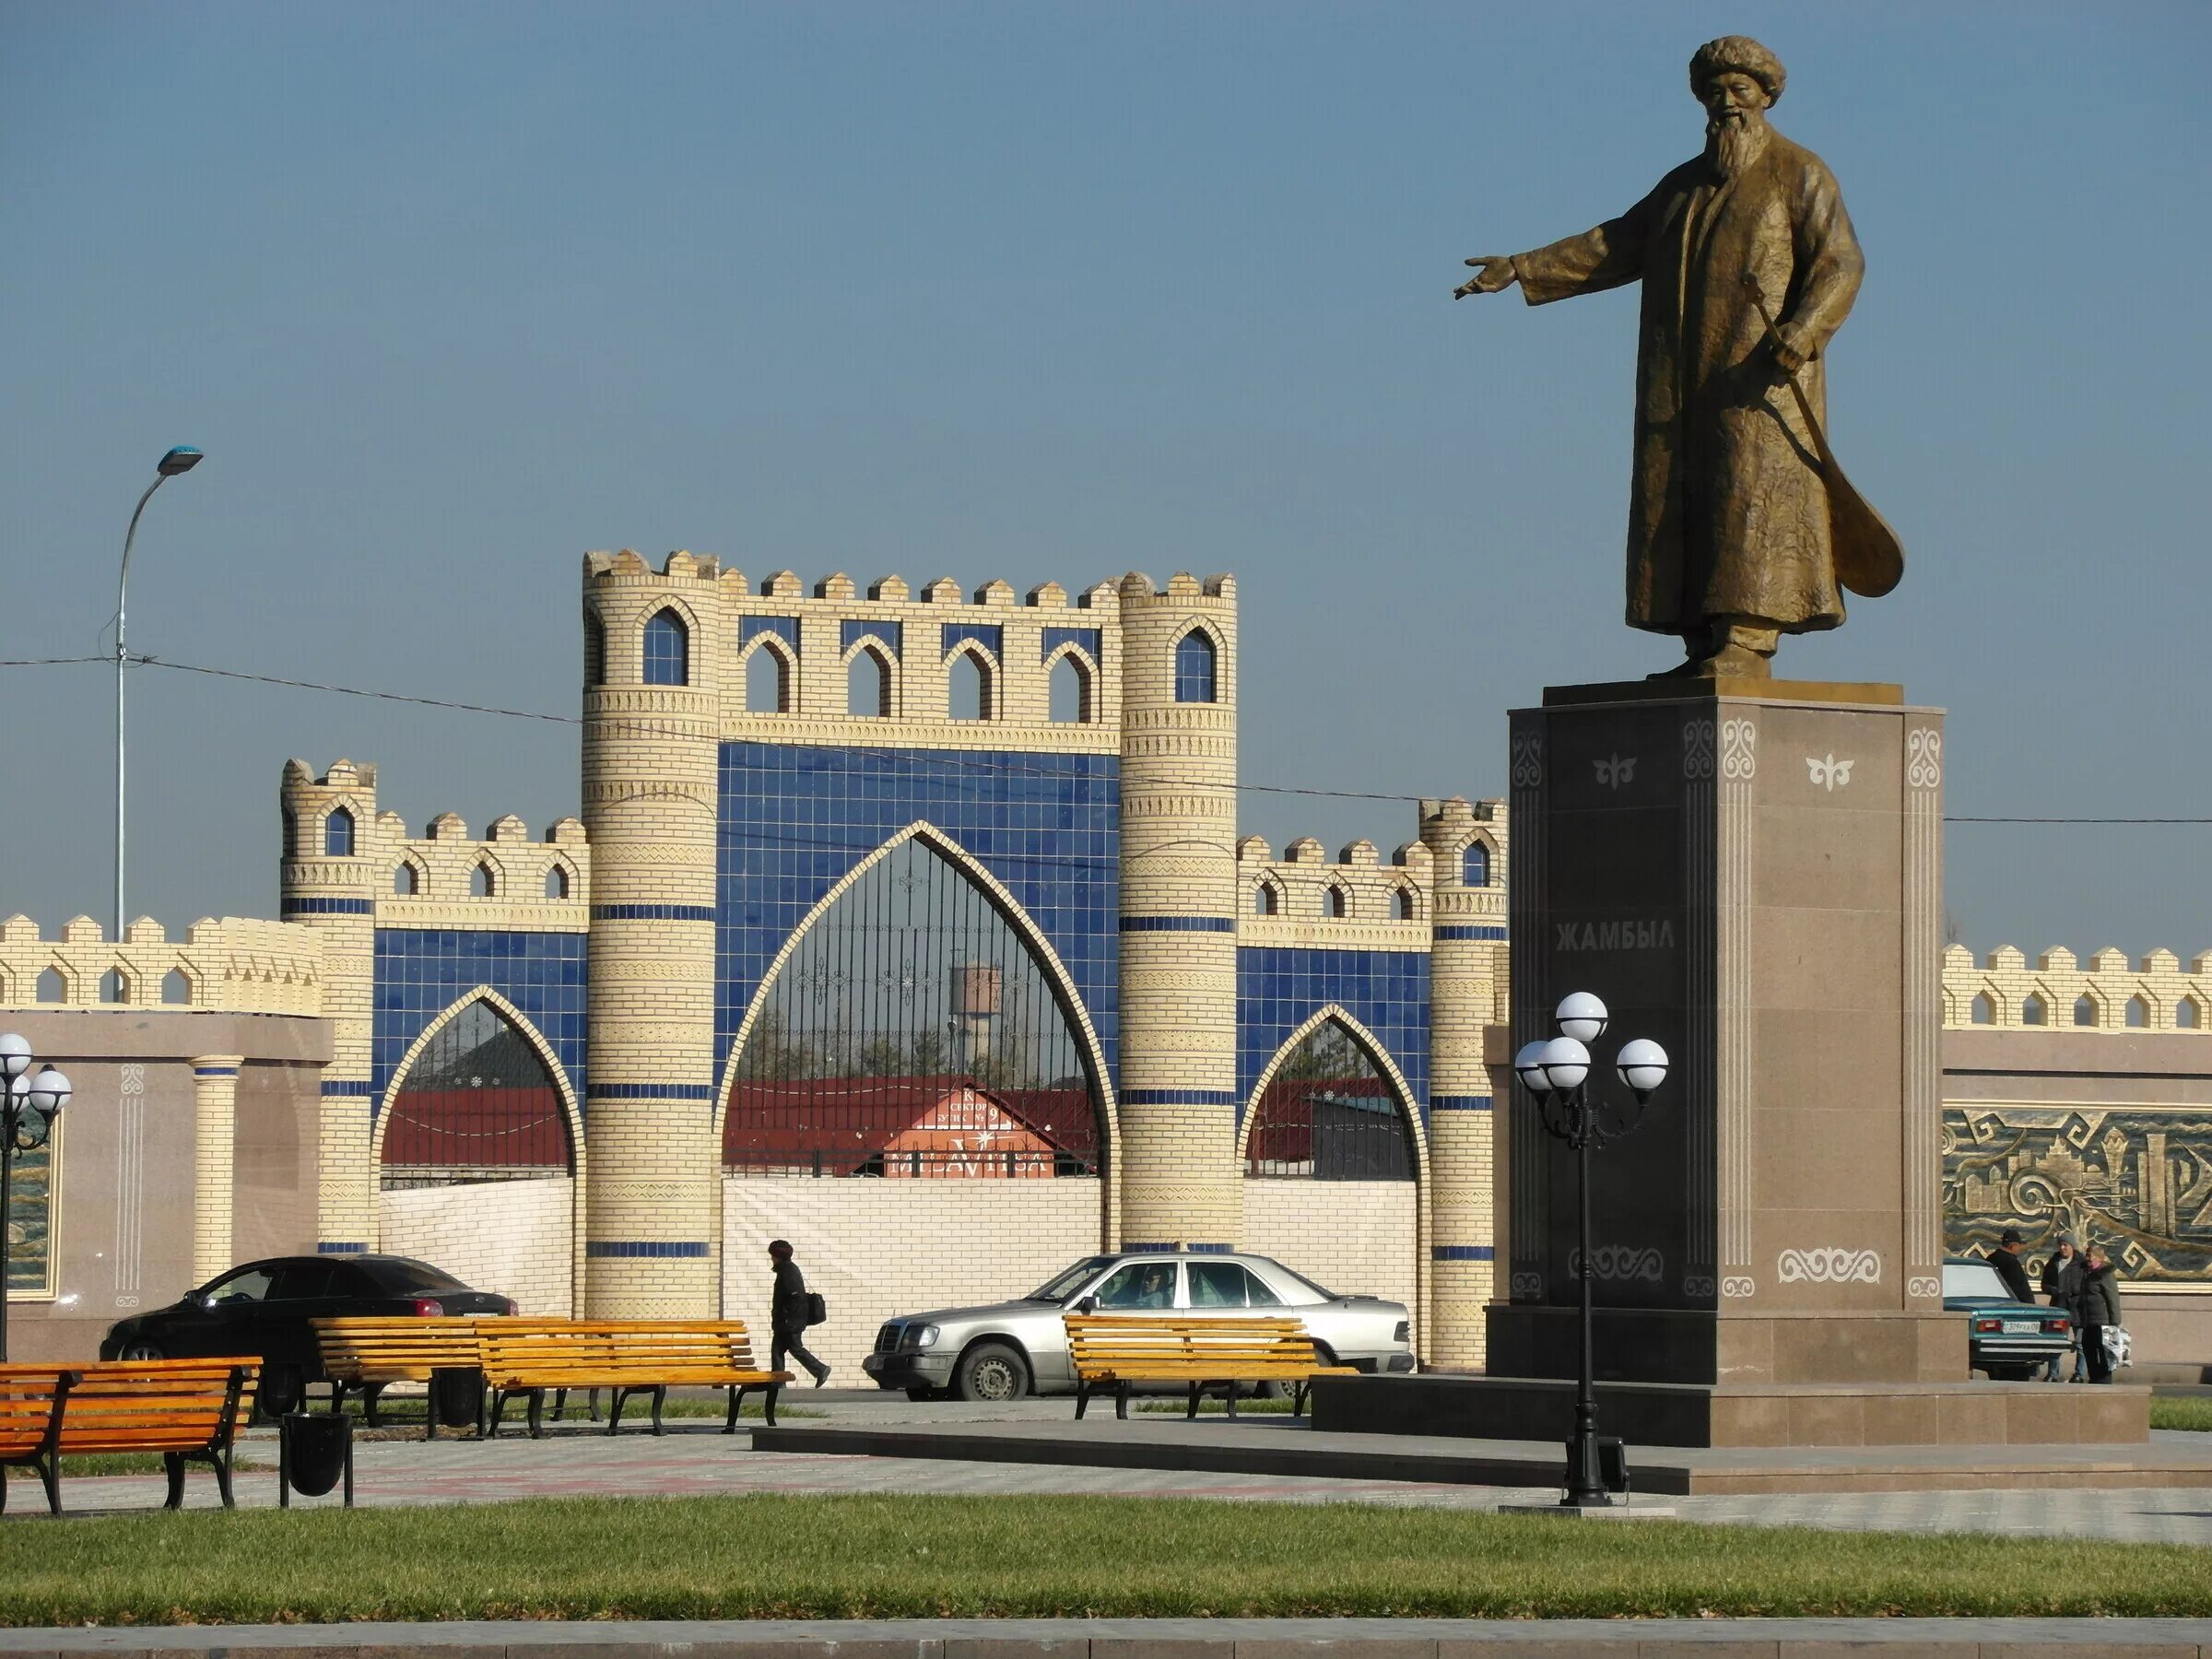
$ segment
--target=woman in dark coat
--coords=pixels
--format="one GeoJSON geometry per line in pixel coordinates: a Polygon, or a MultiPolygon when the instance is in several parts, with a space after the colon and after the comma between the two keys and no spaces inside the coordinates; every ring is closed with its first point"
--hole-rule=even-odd
{"type": "Polygon", "coordinates": [[[2091,1244],[2088,1250],[2080,1296],[2081,1338],[2089,1368],[2089,1381],[2093,1383],[2110,1383],[2112,1379],[2112,1364],[2102,1343],[2105,1327],[2124,1325],[2117,1285],[2117,1271],[2101,1244],[2091,1244]]]}

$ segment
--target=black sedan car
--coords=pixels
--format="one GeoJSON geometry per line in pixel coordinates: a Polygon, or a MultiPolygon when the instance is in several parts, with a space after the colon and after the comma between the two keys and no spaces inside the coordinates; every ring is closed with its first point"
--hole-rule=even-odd
{"type": "Polygon", "coordinates": [[[309,1382],[322,1380],[312,1320],[318,1318],[514,1314],[517,1305],[506,1297],[477,1291],[431,1265],[395,1254],[274,1257],[236,1266],[171,1305],[119,1321],[111,1327],[99,1350],[102,1360],[259,1355],[264,1364],[259,1398],[260,1409],[273,1416],[296,1408],[309,1382]]]}
{"type": "Polygon", "coordinates": [[[1970,1369],[1983,1371],[1994,1381],[2031,1381],[2041,1374],[2049,1359],[2070,1353],[2074,1339],[2071,1317],[2063,1309],[2017,1301],[1987,1260],[1953,1257],[1945,1261],[1941,1276],[1945,1308],[1968,1317],[1970,1369]]]}

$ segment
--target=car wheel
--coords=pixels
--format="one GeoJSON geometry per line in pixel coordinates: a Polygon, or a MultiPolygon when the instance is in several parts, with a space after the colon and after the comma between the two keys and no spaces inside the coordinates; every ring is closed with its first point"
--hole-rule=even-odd
{"type": "Polygon", "coordinates": [[[134,1362],[159,1361],[168,1357],[158,1344],[140,1338],[125,1344],[117,1357],[120,1361],[134,1362]]]}
{"type": "Polygon", "coordinates": [[[983,1403],[1001,1403],[1023,1397],[1029,1393],[1030,1381],[1028,1364],[1018,1349],[1004,1342],[987,1341],[975,1345],[963,1356],[955,1371],[954,1391],[961,1400],[983,1403]]]}
{"type": "Polygon", "coordinates": [[[287,1364],[264,1367],[256,1395],[256,1410],[259,1415],[273,1419],[283,1417],[299,1408],[304,1394],[304,1380],[299,1368],[287,1364]]]}

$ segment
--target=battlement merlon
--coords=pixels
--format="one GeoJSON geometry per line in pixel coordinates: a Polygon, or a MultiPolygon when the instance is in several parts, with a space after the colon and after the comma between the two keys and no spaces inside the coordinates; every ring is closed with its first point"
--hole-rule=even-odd
{"type": "Polygon", "coordinates": [[[2158,948],[2133,963],[2124,952],[2110,947],[2094,953],[2085,970],[2071,950],[2057,947],[2041,953],[2032,964],[2017,947],[1998,947],[1979,961],[1964,945],[1951,945],[1943,955],[1944,1022],[1948,1029],[2046,1029],[2141,1034],[2151,1032],[2212,1033],[2212,952],[2198,953],[2185,971],[2175,953],[2158,948]]]}

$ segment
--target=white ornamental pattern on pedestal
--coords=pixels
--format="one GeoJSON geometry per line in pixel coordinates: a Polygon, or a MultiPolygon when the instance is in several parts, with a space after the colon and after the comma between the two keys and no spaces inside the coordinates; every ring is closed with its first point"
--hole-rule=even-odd
{"type": "Polygon", "coordinates": [[[1710,780],[1714,776],[1715,722],[1710,719],[1691,719],[1682,726],[1682,775],[1687,781],[1710,780]]]}
{"type": "Polygon", "coordinates": [[[1535,1272],[1516,1272],[1512,1275],[1510,1293],[1514,1300],[1540,1299],[1543,1289],[1542,1275],[1535,1272]]]}
{"type": "Polygon", "coordinates": [[[1721,1280],[1721,1294],[1727,1298],[1748,1298],[1756,1293],[1756,1284],[1754,1279],[1747,1276],[1727,1276],[1721,1280]]]}
{"type": "Polygon", "coordinates": [[[1682,1294],[1688,1299],[1704,1299],[1715,1296],[1717,1289],[1716,1279],[1709,1275],[1688,1275],[1682,1282],[1682,1294]]]}
{"type": "Polygon", "coordinates": [[[1942,733],[1934,727],[1918,727],[1907,735],[1907,759],[1906,773],[1908,784],[1913,789],[1931,790],[1940,785],[1942,779],[1941,753],[1942,749],[1942,733]]]}
{"type": "Polygon", "coordinates": [[[1819,757],[1806,756],[1810,783],[1832,794],[1837,788],[1848,786],[1854,762],[1853,758],[1839,759],[1831,753],[1819,757]]]}
{"type": "MultiPolygon", "coordinates": [[[[1605,1280],[1661,1282],[1664,1276],[1664,1255],[1658,1248],[1618,1244],[1594,1246],[1591,1258],[1594,1277],[1605,1280]]],[[[1581,1268],[1581,1251],[1570,1252],[1569,1269],[1571,1276],[1579,1276],[1581,1268]]]]}
{"type": "Polygon", "coordinates": [[[1513,736],[1511,743],[1510,771],[1512,784],[1516,789],[1535,789],[1542,783],[1542,738],[1533,734],[1524,733],[1513,736]]]}
{"type": "Polygon", "coordinates": [[[1616,791],[1633,781],[1638,758],[1634,756],[1623,757],[1614,754],[1607,757],[1596,759],[1593,761],[1595,780],[1600,786],[1616,791]]]}
{"type": "Polygon", "coordinates": [[[1941,1284],[1938,1278],[1929,1276],[1917,1276],[1909,1280],[1907,1288],[1909,1297],[1915,1299],[1936,1299],[1941,1296],[1941,1284]]]}
{"type": "Polygon", "coordinates": [[[1777,1259],[1777,1277],[1783,1283],[1806,1282],[1828,1284],[1878,1283],[1881,1277],[1880,1255],[1873,1250],[1855,1251],[1841,1247],[1816,1247],[1805,1250],[1784,1249],[1777,1259]]]}
{"type": "Polygon", "coordinates": [[[1750,780],[1756,773],[1756,757],[1755,748],[1757,731],[1754,722],[1747,718],[1733,718],[1721,723],[1722,776],[1732,781],[1750,780]]]}

